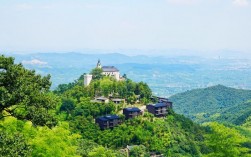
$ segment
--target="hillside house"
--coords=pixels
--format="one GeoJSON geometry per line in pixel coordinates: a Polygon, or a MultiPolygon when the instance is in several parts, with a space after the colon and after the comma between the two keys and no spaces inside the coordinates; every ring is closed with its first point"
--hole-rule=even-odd
{"type": "Polygon", "coordinates": [[[114,98],[110,100],[112,101],[112,102],[116,104],[120,104],[125,103],[125,99],[114,98]]]}
{"type": "Polygon", "coordinates": [[[130,119],[140,115],[142,115],[142,111],[138,108],[136,107],[133,107],[129,108],[124,108],[123,110],[123,114],[124,114],[126,119],[130,119]]]}
{"type": "Polygon", "coordinates": [[[95,122],[97,123],[102,130],[110,128],[113,128],[118,125],[121,124],[121,121],[119,116],[115,115],[105,115],[107,116],[103,116],[96,118],[95,122]]]}
{"type": "Polygon", "coordinates": [[[96,102],[105,103],[109,103],[109,99],[105,97],[98,97],[93,100],[90,101],[92,102],[96,102]]]}
{"type": "Polygon", "coordinates": [[[158,98],[158,103],[163,103],[167,104],[168,109],[169,108],[170,108],[174,107],[171,105],[174,104],[170,101],[168,100],[170,99],[160,97],[156,97],[158,98]]]}
{"type": "Polygon", "coordinates": [[[165,103],[158,103],[156,104],[150,104],[146,106],[146,107],[148,111],[148,112],[153,114],[157,117],[167,116],[166,115],[168,114],[168,105],[165,103]]]}

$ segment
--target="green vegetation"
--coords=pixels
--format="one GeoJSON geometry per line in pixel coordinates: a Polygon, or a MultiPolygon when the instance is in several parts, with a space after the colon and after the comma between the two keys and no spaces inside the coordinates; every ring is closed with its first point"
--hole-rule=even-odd
{"type": "Polygon", "coordinates": [[[104,96],[109,97],[107,96],[112,95],[113,97],[122,98],[126,98],[133,105],[136,101],[136,96],[138,95],[140,96],[140,100],[144,103],[148,103],[150,100],[152,93],[151,89],[150,89],[146,83],[142,82],[136,83],[129,79],[127,79],[124,81],[117,81],[113,78],[109,77],[105,77],[101,79],[92,81],[89,86],[85,87],[83,87],[82,81],[82,77],[80,77],[74,84],[72,83],[61,85],[54,91],[57,94],[62,96],[63,97],[71,97],[77,101],[80,101],[81,96],[83,98],[87,98],[85,97],[93,98],[96,96],[104,96]]]}
{"type": "Polygon", "coordinates": [[[70,131],[67,123],[63,123],[56,126],[51,129],[46,126],[41,127],[34,127],[30,121],[24,121],[18,120],[13,117],[7,117],[0,122],[1,134],[2,134],[1,138],[6,140],[2,141],[1,142],[0,156],[27,156],[46,157],[50,157],[73,156],[78,156],[76,152],[78,144],[77,143],[77,139],[81,136],[76,134],[72,134],[70,131]],[[5,137],[3,136],[7,136],[7,140],[5,137]]]}
{"type": "Polygon", "coordinates": [[[34,125],[44,125],[53,126],[56,124],[56,120],[53,117],[56,106],[58,101],[55,95],[51,94],[49,90],[51,84],[50,80],[50,76],[43,77],[40,75],[35,74],[35,71],[28,70],[24,68],[21,64],[14,64],[14,58],[7,58],[3,56],[0,56],[0,97],[1,95],[0,104],[0,117],[2,118],[6,116],[12,116],[17,117],[21,119],[31,120],[34,125]]]}
{"type": "Polygon", "coordinates": [[[215,86],[203,89],[199,89],[188,91],[183,93],[177,94],[169,98],[174,102],[174,109],[177,113],[182,114],[190,118],[195,121],[200,123],[212,121],[231,123],[239,125],[245,122],[246,118],[251,114],[250,102],[251,98],[251,90],[245,90],[230,88],[221,85],[215,86]]]}
{"type": "MultiPolygon", "coordinates": [[[[31,156],[38,157],[59,157],[63,156],[76,157],[80,156],[85,157],[125,157],[127,153],[126,146],[134,146],[130,152],[130,156],[137,157],[143,156],[147,157],[152,153],[173,157],[228,156],[249,156],[251,145],[248,127],[246,127],[244,131],[243,127],[227,126],[216,123],[210,123],[204,126],[198,125],[181,115],[177,114],[170,110],[168,116],[163,118],[157,118],[146,112],[142,116],[129,120],[125,120],[124,116],[120,115],[123,123],[113,129],[101,130],[94,120],[98,116],[109,114],[119,114],[125,105],[130,106],[134,105],[139,97],[139,104],[146,104],[150,101],[151,91],[147,84],[142,82],[136,83],[127,78],[125,81],[117,81],[108,77],[94,79],[88,87],[83,87],[83,76],[73,83],[61,85],[53,92],[49,91],[50,85],[49,76],[45,77],[38,75],[33,71],[25,69],[21,64],[14,64],[14,59],[1,56],[0,61],[0,97],[1,118],[0,121],[0,156],[8,156],[15,157],[22,156],[27,157],[31,156]],[[110,95],[120,98],[125,98],[129,104],[99,103],[90,101],[96,96],[108,96],[110,95]],[[231,148],[227,151],[225,148],[231,148]]],[[[246,121],[242,125],[249,126],[250,122],[246,121]]]]}
{"type": "Polygon", "coordinates": [[[216,121],[223,122],[228,122],[237,125],[242,125],[247,122],[248,122],[248,119],[251,115],[251,101],[246,101],[246,102],[235,105],[224,111],[221,114],[217,119],[216,117],[216,121]]]}
{"type": "Polygon", "coordinates": [[[27,141],[26,143],[24,138],[20,133],[14,134],[8,134],[5,132],[1,132],[0,135],[0,152],[1,156],[24,156],[22,157],[30,156],[32,150],[30,145],[28,145],[27,141]]]}
{"type": "Polygon", "coordinates": [[[98,80],[103,78],[102,72],[103,72],[101,68],[95,68],[91,71],[90,75],[91,74],[93,78],[93,80],[98,80]]]}

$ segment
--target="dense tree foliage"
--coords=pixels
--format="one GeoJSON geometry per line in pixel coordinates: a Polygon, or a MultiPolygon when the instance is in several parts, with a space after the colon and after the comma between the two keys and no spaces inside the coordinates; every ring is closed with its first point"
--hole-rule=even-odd
{"type": "Polygon", "coordinates": [[[246,117],[245,123],[241,125],[245,126],[243,127],[251,128],[251,117],[250,115],[247,119],[246,117]]]}
{"type": "Polygon", "coordinates": [[[209,157],[235,157],[244,156],[242,157],[248,156],[248,148],[246,148],[242,146],[247,140],[246,138],[237,132],[237,130],[228,128],[221,124],[219,124],[214,122],[207,125],[210,126],[210,130],[211,132],[206,137],[206,143],[212,151],[212,152],[207,155],[209,157]]]}
{"type": "Polygon", "coordinates": [[[59,94],[63,93],[68,90],[69,90],[78,85],[81,86],[82,86],[84,81],[84,77],[85,73],[78,78],[78,79],[73,82],[71,82],[67,84],[62,84],[58,85],[57,89],[53,91],[55,92],[53,93],[59,94]]]}
{"type": "Polygon", "coordinates": [[[14,58],[2,56],[0,56],[0,118],[10,115],[17,117],[20,119],[27,119],[32,121],[36,125],[48,125],[50,126],[55,125],[55,120],[53,116],[53,109],[55,109],[57,103],[54,95],[49,92],[50,84],[51,86],[50,80],[50,76],[42,77],[41,75],[37,75],[34,71],[25,69],[21,64],[14,64],[14,58]]]}
{"type": "Polygon", "coordinates": [[[85,87],[80,83],[81,79],[81,78],[76,81],[74,86],[73,87],[71,83],[67,85],[65,84],[63,90],[60,85],[54,92],[55,93],[61,95],[63,96],[61,97],[72,97],[78,101],[80,101],[81,96],[82,97],[88,97],[93,98],[96,96],[104,96],[109,97],[107,96],[112,95],[114,97],[120,98],[124,98],[128,100],[130,104],[134,104],[137,100],[139,98],[141,102],[145,104],[149,102],[152,95],[152,91],[146,83],[142,82],[137,83],[132,81],[133,80],[128,79],[125,81],[117,81],[113,78],[109,77],[104,77],[104,78],[97,80],[93,80],[89,86],[85,87]]]}
{"type": "Polygon", "coordinates": [[[18,157],[22,156],[23,157],[27,157],[31,156],[32,149],[31,147],[25,139],[22,134],[18,133],[12,134],[4,132],[6,131],[1,130],[0,137],[0,154],[1,156],[10,157],[18,157]]]}
{"type": "MultiPolygon", "coordinates": [[[[246,102],[240,110],[244,113],[245,119],[238,116],[231,116],[231,121],[240,119],[242,126],[227,126],[216,123],[210,123],[204,126],[199,125],[194,123],[189,119],[177,114],[170,109],[168,115],[162,118],[158,118],[147,112],[143,115],[133,119],[125,120],[121,112],[125,105],[129,106],[134,105],[137,101],[141,106],[149,102],[152,95],[151,91],[147,84],[142,82],[136,83],[129,79],[122,81],[117,81],[112,78],[107,77],[94,79],[89,86],[83,87],[83,75],[73,83],[60,85],[53,93],[49,91],[50,85],[49,76],[43,77],[30,70],[25,69],[21,64],[15,64],[13,58],[7,58],[1,55],[0,70],[0,107],[1,111],[0,128],[0,156],[5,156],[16,157],[20,156],[49,157],[59,157],[63,156],[72,157],[126,157],[127,153],[126,146],[133,146],[129,153],[131,157],[148,157],[152,154],[162,154],[163,156],[178,157],[190,157],[213,156],[225,157],[250,156],[251,152],[251,146],[250,117],[244,109],[248,107],[250,102],[246,102]],[[107,114],[118,114],[123,123],[113,129],[100,130],[99,126],[95,122],[96,117],[107,114]],[[125,98],[128,104],[100,103],[90,101],[96,96],[111,96],[119,98],[125,98]]],[[[243,101],[249,96],[249,92],[239,91],[243,95],[236,99],[229,99],[229,96],[221,95],[222,102],[217,98],[217,102],[222,106],[230,106],[228,100],[233,104],[243,101]]],[[[230,111],[237,111],[236,107],[230,111]]],[[[221,86],[213,88],[223,88],[221,86]]],[[[195,102],[191,100],[188,102],[195,102]]]]}
{"type": "Polygon", "coordinates": [[[94,68],[91,72],[90,74],[92,75],[92,79],[94,80],[98,80],[102,78],[103,78],[102,72],[103,72],[101,68],[94,68]]]}
{"type": "Polygon", "coordinates": [[[220,122],[226,122],[231,123],[237,125],[241,125],[245,123],[251,115],[251,100],[235,105],[227,109],[222,112],[221,113],[219,117],[217,117],[214,119],[213,120],[220,122]]]}
{"type": "MultiPolygon", "coordinates": [[[[67,91],[62,94],[70,96],[67,99],[76,100],[75,107],[71,113],[71,117],[66,118],[70,123],[71,128],[72,132],[81,134],[84,139],[91,141],[99,145],[113,149],[120,149],[124,148],[128,145],[144,145],[146,150],[145,154],[151,151],[161,154],[180,154],[187,155],[192,154],[198,157],[201,153],[200,152],[203,146],[206,147],[203,143],[203,130],[198,126],[194,124],[189,120],[181,116],[175,114],[169,115],[166,119],[158,118],[154,118],[153,115],[145,113],[145,117],[140,117],[133,120],[126,121],[121,125],[117,127],[112,130],[101,131],[98,126],[94,123],[93,119],[100,115],[104,115],[112,113],[116,113],[121,110],[120,105],[116,105],[111,103],[106,104],[98,103],[91,103],[89,99],[84,96],[80,96],[73,91],[75,88],[68,91],[70,91],[75,94],[68,95],[67,91]]],[[[94,151],[94,154],[101,151],[104,153],[105,149],[101,148],[94,151]]],[[[112,81],[107,78],[105,78],[99,81],[112,81]]],[[[141,151],[135,150],[135,154],[137,154],[141,151]]],[[[137,83],[131,83],[132,86],[130,88],[137,83]]],[[[61,112],[61,114],[68,113],[66,112],[61,112]]]]}
{"type": "Polygon", "coordinates": [[[133,146],[129,153],[130,156],[133,157],[143,157],[141,156],[146,157],[150,157],[150,153],[147,152],[145,146],[141,145],[135,145],[137,146],[133,146]]]}
{"type": "Polygon", "coordinates": [[[0,156],[4,156],[5,151],[9,151],[11,153],[18,155],[18,153],[25,156],[30,156],[30,155],[38,157],[51,157],[72,156],[76,156],[77,145],[78,146],[77,140],[81,136],[77,134],[72,134],[68,128],[68,124],[66,123],[61,124],[58,126],[51,129],[45,126],[41,127],[34,127],[30,121],[24,122],[12,117],[7,117],[2,121],[0,121],[0,132],[3,132],[13,139],[9,138],[5,139],[5,147],[9,147],[9,149],[4,149],[4,151],[0,151],[0,156]],[[14,137],[18,137],[15,140],[14,137]]]}

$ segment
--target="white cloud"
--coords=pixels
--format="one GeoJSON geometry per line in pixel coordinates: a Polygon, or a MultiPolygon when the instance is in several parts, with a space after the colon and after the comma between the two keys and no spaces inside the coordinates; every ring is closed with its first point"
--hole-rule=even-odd
{"type": "Polygon", "coordinates": [[[234,5],[242,7],[245,7],[249,5],[249,1],[247,0],[234,0],[233,3],[234,5]]]}
{"type": "Polygon", "coordinates": [[[168,0],[166,1],[173,4],[182,5],[187,5],[194,4],[198,2],[198,0],[168,0]]]}
{"type": "Polygon", "coordinates": [[[22,64],[29,65],[47,65],[47,62],[44,62],[37,59],[34,59],[30,61],[24,61],[26,60],[22,61],[22,64]]]}

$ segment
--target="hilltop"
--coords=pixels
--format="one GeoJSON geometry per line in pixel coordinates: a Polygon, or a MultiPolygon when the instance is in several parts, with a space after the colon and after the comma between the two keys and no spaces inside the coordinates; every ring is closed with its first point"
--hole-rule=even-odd
{"type": "Polygon", "coordinates": [[[202,89],[197,89],[177,94],[169,98],[174,102],[174,109],[177,113],[182,114],[190,118],[196,122],[202,123],[203,122],[213,121],[224,122],[235,124],[240,124],[244,123],[246,118],[251,114],[250,102],[251,98],[251,90],[245,90],[226,87],[221,85],[216,85],[218,86],[214,86],[202,89]]]}

